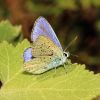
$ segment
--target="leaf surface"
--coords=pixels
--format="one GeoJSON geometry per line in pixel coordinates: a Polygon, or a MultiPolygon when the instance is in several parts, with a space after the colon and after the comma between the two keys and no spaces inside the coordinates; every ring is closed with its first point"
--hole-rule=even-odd
{"type": "Polygon", "coordinates": [[[26,48],[30,46],[29,42],[26,40],[24,40],[24,41],[20,43],[15,47],[10,44],[6,42],[4,42],[0,43],[0,80],[1,80],[3,84],[0,90],[0,100],[90,100],[100,94],[100,74],[95,74],[85,69],[85,65],[76,64],[72,64],[68,59],[68,64],[65,66],[67,71],[67,74],[62,66],[58,68],[57,67],[56,74],[54,69],[40,75],[33,75],[28,73],[24,71],[23,66],[23,52],[26,48]]]}
{"type": "Polygon", "coordinates": [[[15,26],[11,25],[11,23],[7,20],[5,21],[1,21],[0,24],[0,41],[6,40],[10,42],[12,42],[15,38],[19,36],[21,31],[21,26],[15,26]]]}

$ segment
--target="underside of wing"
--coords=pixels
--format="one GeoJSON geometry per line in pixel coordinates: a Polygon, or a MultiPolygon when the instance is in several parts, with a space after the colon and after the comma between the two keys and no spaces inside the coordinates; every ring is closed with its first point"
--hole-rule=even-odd
{"type": "Polygon", "coordinates": [[[50,69],[49,64],[52,63],[52,57],[48,56],[44,56],[44,57],[35,58],[29,61],[30,62],[25,62],[24,65],[25,72],[26,71],[33,74],[40,74],[50,69]]]}
{"type": "Polygon", "coordinates": [[[49,38],[62,50],[61,44],[60,43],[56,35],[51,26],[47,21],[45,18],[41,17],[39,17],[36,21],[34,25],[34,27],[31,35],[31,39],[32,41],[36,41],[36,40],[39,36],[43,35],[49,38]]]}
{"type": "Polygon", "coordinates": [[[33,58],[32,53],[32,47],[31,49],[30,47],[26,49],[23,54],[24,62],[28,62],[29,61],[33,58]]]}
{"type": "Polygon", "coordinates": [[[58,46],[57,47],[53,41],[52,41],[47,37],[43,36],[39,36],[35,42],[33,42],[32,47],[32,54],[34,57],[43,56],[50,56],[54,55],[61,56],[63,52],[62,51],[58,46]]]}
{"type": "Polygon", "coordinates": [[[62,64],[62,61],[60,60],[61,59],[55,56],[43,56],[41,57],[35,58],[29,61],[24,63],[24,67],[25,71],[26,71],[33,74],[40,74],[49,70],[53,68],[57,67],[62,64]]]}

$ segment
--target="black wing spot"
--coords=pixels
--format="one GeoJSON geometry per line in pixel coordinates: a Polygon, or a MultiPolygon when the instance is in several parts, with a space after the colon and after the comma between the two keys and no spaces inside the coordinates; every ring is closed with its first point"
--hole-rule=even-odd
{"type": "Polygon", "coordinates": [[[31,59],[37,58],[33,56],[32,55],[31,59]]]}

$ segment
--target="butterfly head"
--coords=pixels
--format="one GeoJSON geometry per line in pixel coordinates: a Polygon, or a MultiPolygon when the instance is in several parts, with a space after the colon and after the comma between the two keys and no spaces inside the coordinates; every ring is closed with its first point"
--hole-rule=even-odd
{"type": "Polygon", "coordinates": [[[61,65],[64,65],[62,64],[66,63],[67,59],[70,55],[70,53],[68,52],[63,52],[63,56],[61,61],[61,65]]]}
{"type": "Polygon", "coordinates": [[[70,53],[68,52],[63,52],[64,55],[67,59],[70,55],[70,53]]]}

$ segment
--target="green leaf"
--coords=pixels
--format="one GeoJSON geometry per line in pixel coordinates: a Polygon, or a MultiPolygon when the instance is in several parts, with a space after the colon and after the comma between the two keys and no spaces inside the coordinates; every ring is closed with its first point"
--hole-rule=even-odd
{"type": "Polygon", "coordinates": [[[89,9],[91,7],[92,1],[93,0],[81,0],[80,2],[83,8],[85,9],[89,9]]]}
{"type": "Polygon", "coordinates": [[[23,65],[23,52],[26,48],[30,46],[29,42],[26,40],[25,40],[21,43],[20,43],[15,47],[10,44],[9,44],[6,42],[1,43],[0,46],[0,78],[3,84],[0,91],[0,100],[89,100],[95,97],[100,94],[100,74],[95,74],[85,69],[85,65],[76,64],[72,64],[68,59],[68,64],[65,66],[67,71],[67,74],[65,71],[63,67],[61,67],[57,68],[56,73],[56,75],[54,69],[40,75],[34,75],[24,72],[23,65]]]}
{"type": "Polygon", "coordinates": [[[100,7],[100,0],[92,0],[93,5],[96,7],[100,7]]]}
{"type": "Polygon", "coordinates": [[[31,1],[33,0],[28,0],[26,4],[26,8],[33,13],[35,13],[41,15],[41,14],[44,15],[49,15],[53,14],[58,15],[61,13],[62,9],[57,6],[48,5],[50,6],[46,5],[48,6],[44,6],[44,4],[36,4],[33,2],[31,1]]]}
{"type": "Polygon", "coordinates": [[[15,38],[19,36],[21,31],[21,26],[12,26],[10,22],[7,20],[5,21],[1,21],[0,24],[0,41],[6,40],[10,42],[12,42],[15,38]]]}
{"type": "Polygon", "coordinates": [[[55,0],[57,4],[60,8],[68,9],[75,10],[77,9],[77,4],[76,6],[75,0],[55,0]]]}

